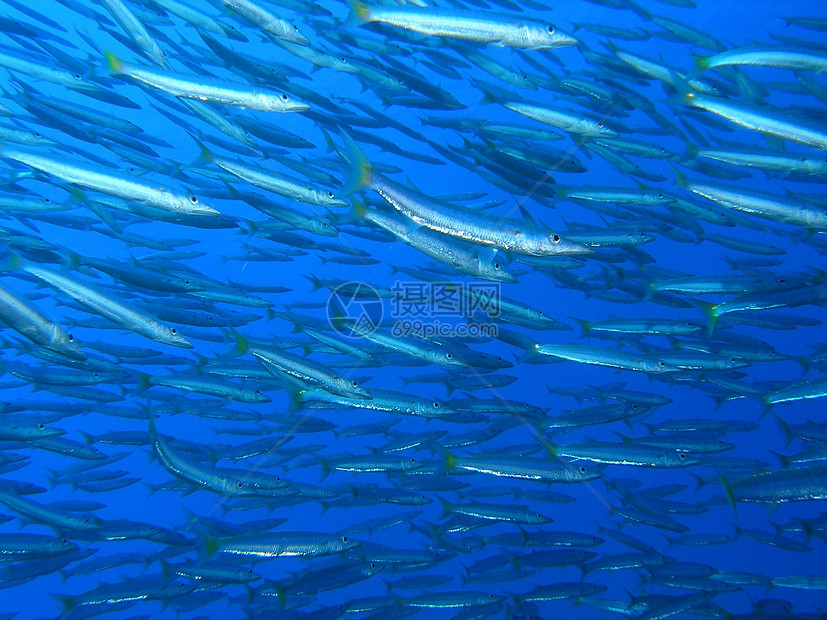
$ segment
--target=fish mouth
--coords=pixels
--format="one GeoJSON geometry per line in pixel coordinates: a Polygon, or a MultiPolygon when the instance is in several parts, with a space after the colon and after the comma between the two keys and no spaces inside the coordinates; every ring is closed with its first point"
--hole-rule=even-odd
{"type": "Polygon", "coordinates": [[[577,45],[581,42],[573,35],[556,29],[551,42],[547,48],[557,48],[577,45]]]}

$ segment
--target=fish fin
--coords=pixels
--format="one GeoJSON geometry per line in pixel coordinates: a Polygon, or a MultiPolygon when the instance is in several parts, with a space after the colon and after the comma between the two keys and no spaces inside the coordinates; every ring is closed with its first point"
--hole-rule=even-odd
{"type": "Polygon", "coordinates": [[[723,475],[719,470],[718,477],[724,489],[724,492],[735,514],[737,520],[737,510],[736,501],[735,497],[734,492],[730,484],[723,475]]]}
{"type": "Polygon", "coordinates": [[[339,193],[340,196],[346,196],[361,191],[370,186],[373,175],[373,168],[367,157],[357,143],[346,133],[342,130],[341,135],[346,145],[348,159],[350,166],[346,183],[339,193]]]}
{"type": "MultiPolygon", "coordinates": [[[[138,381],[138,385],[135,391],[136,394],[140,394],[146,390],[151,386],[151,376],[148,374],[135,371],[134,374],[138,381]]],[[[150,415],[151,426],[154,426],[154,415],[150,415]]]]}
{"type": "Polygon", "coordinates": [[[716,313],[717,305],[697,300],[689,300],[690,303],[702,312],[707,322],[707,336],[711,337],[719,320],[719,315],[716,313]]]}
{"type": "Polygon", "coordinates": [[[199,155],[192,163],[192,165],[203,165],[213,161],[213,155],[209,148],[191,133],[190,132],[190,137],[197,145],[199,149],[199,155]]]}
{"type": "Polygon", "coordinates": [[[580,337],[582,338],[590,335],[591,329],[591,322],[586,320],[575,317],[569,317],[575,320],[579,324],[581,329],[581,333],[580,337]]]}
{"type": "Polygon", "coordinates": [[[357,27],[369,22],[373,19],[371,14],[370,7],[356,0],[349,0],[350,8],[350,12],[343,25],[347,28],[357,27]]]}
{"type": "Polygon", "coordinates": [[[794,437],[794,436],[790,427],[789,424],[780,417],[774,413],[772,413],[778,424],[779,428],[784,436],[785,440],[785,447],[787,447],[794,437]]]}
{"type": "Polygon", "coordinates": [[[530,213],[526,208],[520,205],[519,210],[523,218],[529,226],[535,229],[540,229],[540,224],[530,213]]]}
{"type": "Polygon", "coordinates": [[[351,202],[351,208],[347,216],[340,221],[348,223],[359,223],[363,222],[368,210],[365,204],[361,201],[354,198],[351,202]]]}
{"type": "Polygon", "coordinates": [[[104,50],[104,55],[106,62],[107,67],[110,73],[114,74],[118,74],[122,72],[123,63],[117,56],[108,50],[104,50]]]}

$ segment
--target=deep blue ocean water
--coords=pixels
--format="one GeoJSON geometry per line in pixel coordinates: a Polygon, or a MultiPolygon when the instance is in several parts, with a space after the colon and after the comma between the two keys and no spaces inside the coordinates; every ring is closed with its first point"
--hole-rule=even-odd
{"type": "MultiPolygon", "coordinates": [[[[121,28],[98,3],[37,2],[28,9],[63,25],[64,33],[9,5],[3,6],[2,50],[49,61],[134,102],[135,108],[113,105],[17,70],[3,70],[5,126],[35,131],[55,141],[55,146],[4,146],[113,170],[194,194],[233,221],[227,229],[212,230],[108,212],[124,225],[118,234],[84,204],[102,194],[74,192],[56,175],[32,175],[30,166],[4,158],[4,192],[46,197],[70,207],[56,216],[12,213],[1,224],[7,249],[31,262],[47,255],[10,238],[11,230],[49,243],[61,261],[42,264],[152,315],[177,303],[197,304],[215,325],[194,328],[161,319],[193,340],[193,350],[171,348],[108,324],[60,292],[6,266],[1,282],[72,333],[75,340],[153,348],[185,362],[149,364],[95,351],[123,369],[126,376],[88,377],[87,386],[110,393],[111,405],[66,395],[11,373],[19,366],[60,367],[31,355],[32,344],[4,328],[2,400],[84,444],[123,458],[101,466],[137,480],[122,489],[90,492],[75,488],[73,467],[95,462],[48,451],[36,443],[2,442],[3,453],[27,456],[24,467],[4,466],[2,478],[39,485],[42,491],[25,497],[42,504],[65,501],[99,502],[98,519],[154,523],[186,538],[175,545],[155,539],[85,540],[70,529],[51,527],[0,502],[1,532],[55,535],[94,553],[18,583],[16,576],[39,560],[2,560],[0,611],[22,618],[85,617],[108,612],[110,617],[328,617],[612,617],[620,614],[568,597],[544,603],[521,600],[533,588],[580,581],[607,588],[589,599],[651,603],[625,612],[643,617],[782,617],[793,613],[817,615],[827,606],[826,590],[771,587],[773,577],[825,576],[825,525],[820,501],[729,505],[721,482],[785,467],[781,458],[824,445],[783,436],[781,424],[825,423],[823,398],[767,407],[762,396],[791,382],[824,377],[823,304],[737,313],[746,323],[722,320],[710,339],[735,334],[790,357],[735,370],[656,376],[534,356],[495,337],[463,339],[470,348],[508,360],[513,383],[472,393],[500,405],[482,419],[438,420],[333,405],[295,407],[297,387],[279,379],[244,381],[273,402],[249,405],[160,387],[142,388],[143,376],[200,376],[237,385],[239,380],[205,371],[234,361],[261,370],[236,344],[235,335],[315,360],[365,386],[407,393],[449,406],[466,391],[449,391],[451,370],[383,351],[380,364],[360,363],[315,342],[300,326],[338,336],[330,289],[349,282],[406,292],[443,290],[416,272],[472,287],[486,283],[435,264],[403,242],[352,234],[369,229],[346,207],[313,206],[226,178],[230,185],[317,218],[326,214],[338,237],[301,232],[282,243],[259,236],[268,217],[232,196],[215,163],[199,159],[198,137],[216,155],[339,193],[349,168],[328,144],[356,125],[355,137],[375,167],[394,166],[393,181],[475,207],[499,200],[489,213],[520,219],[516,204],[562,236],[576,225],[650,233],[655,240],[630,253],[585,255],[578,269],[542,272],[503,251],[493,258],[520,278],[493,288],[494,294],[534,307],[563,325],[549,331],[493,322],[538,344],[578,343],[608,349],[671,348],[677,340],[658,336],[585,337],[576,319],[644,318],[693,321],[704,328],[683,342],[708,342],[704,314],[693,303],[679,309],[644,299],[639,284],[685,275],[747,274],[821,282],[825,233],[739,213],[734,227],[672,217],[669,210],[601,205],[601,212],[552,192],[647,186],[711,209],[712,203],[680,186],[680,177],[824,205],[823,176],[790,176],[712,162],[709,174],[686,167],[696,146],[739,146],[823,158],[823,151],[757,133],[683,104],[657,80],[602,66],[583,52],[612,56],[608,37],[588,30],[596,25],[645,32],[639,41],[611,39],[616,46],[688,74],[694,58],[715,53],[659,26],[646,12],[695,29],[730,49],[755,44],[824,49],[824,31],[786,24],[783,18],[797,15],[827,20],[822,3],[698,2],[694,9],[649,2],[615,8],[584,2],[555,3],[552,9],[473,3],[477,15],[521,14],[574,34],[582,45],[541,52],[480,45],[477,52],[544,82],[535,90],[515,87],[462,60],[464,43],[407,35],[400,29],[345,25],[345,2],[265,4],[311,39],[311,48],[382,67],[399,66],[451,94],[464,109],[434,110],[391,102],[407,92],[387,92],[348,73],[314,66],[262,35],[259,27],[208,2],[190,4],[243,32],[248,42],[210,34],[239,53],[289,68],[289,79],[259,80],[220,62],[193,28],[152,2],[127,4],[155,37],[175,70],[291,93],[329,120],[209,104],[224,117],[265,121],[306,139],[314,149],[281,147],[260,139],[249,149],[191,115],[171,95],[107,73],[103,52],[151,68],[121,28]],[[589,441],[642,441],[667,419],[753,422],[756,429],[710,436],[733,445],[719,456],[761,461],[751,466],[662,468],[610,464],[590,483],[560,484],[464,472],[446,465],[454,457],[505,456],[563,462],[548,450],[589,441]],[[624,156],[652,178],[633,177],[588,148],[591,135],[561,134],[557,141],[486,138],[431,124],[455,119],[552,129],[503,107],[505,97],[582,113],[633,139],[661,146],[673,154],[671,161],[624,156]],[[288,292],[250,292],[273,304],[267,309],[144,290],[68,259],[73,255],[145,263],[159,273],[175,271],[160,252],[126,232],[157,240],[191,239],[179,264],[214,281],[287,287],[288,292]],[[205,467],[233,467],[319,488],[325,498],[244,499],[180,485],[152,452],[147,409],[157,411],[157,429],[174,448],[205,467]],[[244,528],[265,518],[285,519],[271,532],[304,531],[361,542],[354,549],[319,557],[280,557],[258,562],[207,551],[218,535],[203,523],[214,518],[244,528]],[[78,122],[88,139],[79,141],[36,113],[33,101],[75,102],[130,121],[169,146],[144,141],[169,168],[158,172],[119,156],[93,124],[78,122]],[[528,403],[552,418],[566,411],[602,404],[592,386],[664,395],[673,402],[631,419],[548,434],[517,403],[528,403]],[[551,148],[582,163],[583,172],[554,171],[509,192],[491,182],[481,161],[494,149],[510,145],[525,150],[551,148]],[[650,564],[590,571],[584,561],[531,569],[529,554],[570,548],[530,543],[548,532],[574,532],[601,537],[590,563],[630,554],[650,564]],[[324,478],[322,463],[346,455],[369,456],[393,441],[429,431],[445,433],[431,444],[398,452],[431,474],[333,471],[324,478]],[[83,595],[103,583],[129,584],[143,575],[160,578],[172,569],[168,584],[181,584],[177,594],[106,605],[82,605],[83,595]],[[376,571],[370,578],[277,601],[259,591],[274,582],[287,589],[315,570],[358,566],[376,571]],[[526,507],[554,520],[544,525],[458,518],[450,512],[474,502],[526,507]],[[194,582],[172,571],[218,560],[252,570],[261,577],[247,585],[194,582]],[[636,522],[616,512],[627,508],[679,524],[686,534],[731,534],[729,544],[689,546],[672,544],[682,533],[636,522]],[[423,505],[394,504],[387,499],[416,479],[465,482],[463,489],[417,491],[423,505]],[[418,607],[441,592],[492,595],[487,605],[418,607]],[[616,93],[608,102],[547,84],[571,77],[616,93]],[[226,447],[264,438],[273,446],[244,460],[216,459],[226,447]],[[639,94],[664,121],[659,124],[617,98],[620,86],[639,94]],[[390,59],[355,42],[333,45],[337,33],[365,36],[397,52],[390,59]],[[417,161],[363,140],[364,133],[442,162],[417,161]],[[651,616],[665,600],[709,593],[673,614],[651,616]],[[376,110],[421,134],[421,140],[372,120],[367,110],[376,110]],[[445,584],[403,588],[394,581],[445,575],[445,584]],[[405,517],[387,529],[352,533],[368,520],[405,517]],[[86,404],[83,414],[53,416],[43,401],[63,407],[86,404]],[[428,145],[430,141],[477,165],[464,169],[428,145]],[[330,175],[328,184],[284,164],[293,161],[330,175]],[[740,253],[715,242],[721,235],[756,246],[740,253]],[[427,66],[453,59],[459,77],[452,79],[427,66]],[[523,532],[525,545],[500,545],[493,536],[523,532]],[[362,613],[346,611],[371,596],[384,598],[362,613]],[[72,575],[73,568],[97,559],[104,568],[72,575]],[[302,253],[263,261],[255,250],[302,253]],[[129,440],[95,441],[116,431],[134,431],[129,440]],[[762,248],[773,248],[777,264],[761,267],[762,248]],[[229,329],[233,313],[254,314],[253,320],[229,329]],[[478,80],[493,84],[492,101],[484,101],[478,80]],[[616,531],[640,541],[637,550],[612,536],[616,531]],[[680,484],[660,500],[646,490],[680,484]],[[671,567],[688,581],[672,584],[663,567],[671,567]],[[325,98],[344,114],[309,99],[325,98]],[[110,566],[107,557],[136,554],[110,566]],[[367,496],[378,487],[385,502],[367,496]],[[712,591],[729,580],[731,592],[712,591]],[[738,387],[756,394],[737,398],[738,387]]],[[[750,66],[709,74],[732,89],[725,97],[783,111],[813,127],[824,121],[824,75],[750,66]]],[[[384,302],[368,307],[372,320],[381,305],[383,330],[403,319],[457,327],[467,318],[441,306],[384,302]]],[[[490,372],[472,361],[462,376],[487,378],[490,372]]],[[[357,319],[366,301],[359,297],[345,312],[357,319]]],[[[376,192],[356,194],[376,207],[383,202],[376,192]]],[[[363,350],[374,347],[362,338],[342,339],[363,350]]],[[[730,296],[691,297],[715,304],[730,296]]]]}

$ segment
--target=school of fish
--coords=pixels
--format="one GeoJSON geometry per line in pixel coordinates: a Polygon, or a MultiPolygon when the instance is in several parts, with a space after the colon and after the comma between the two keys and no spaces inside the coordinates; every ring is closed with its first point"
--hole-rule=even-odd
{"type": "Polygon", "coordinates": [[[827,290],[827,14],[818,3],[715,3],[705,0],[459,0],[42,0],[1,0],[0,5],[0,371],[0,618],[529,618],[818,618],[827,613],[827,340],[823,326],[827,290]]]}

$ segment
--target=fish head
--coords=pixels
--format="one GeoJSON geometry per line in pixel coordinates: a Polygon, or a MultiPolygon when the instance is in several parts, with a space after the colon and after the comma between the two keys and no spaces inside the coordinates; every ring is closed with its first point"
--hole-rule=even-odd
{"type": "Polygon", "coordinates": [[[354,398],[364,400],[372,400],[371,394],[355,380],[343,377],[335,379],[335,383],[339,393],[349,398],[354,398]]]}
{"type": "Polygon", "coordinates": [[[531,39],[534,44],[534,49],[546,49],[566,47],[577,45],[579,42],[577,38],[557,28],[551,24],[548,24],[533,30],[531,39]]]}
{"type": "Polygon", "coordinates": [[[55,324],[49,337],[47,348],[68,358],[79,361],[84,361],[87,359],[85,354],[80,350],[80,346],[71,333],[68,333],[55,324]]]}
{"type": "Polygon", "coordinates": [[[194,345],[190,341],[180,334],[178,332],[176,328],[167,328],[164,340],[167,344],[184,348],[194,348],[194,345]]]}
{"type": "Polygon", "coordinates": [[[534,255],[540,256],[563,255],[575,255],[590,254],[593,250],[584,245],[569,241],[565,239],[558,233],[552,231],[539,235],[536,239],[536,243],[534,249],[534,255]]]}

